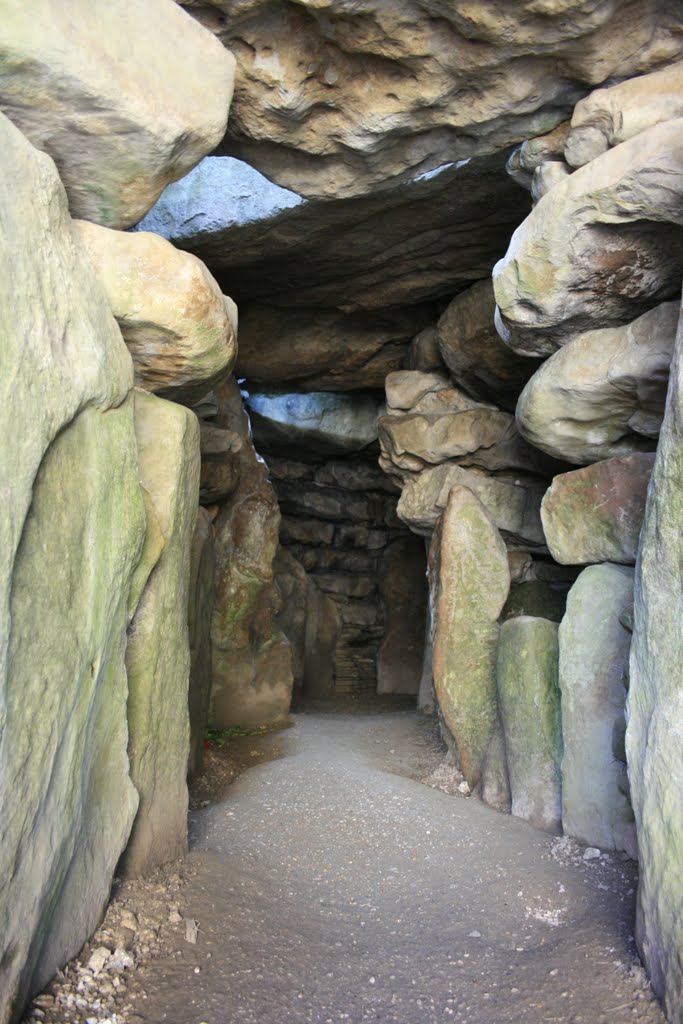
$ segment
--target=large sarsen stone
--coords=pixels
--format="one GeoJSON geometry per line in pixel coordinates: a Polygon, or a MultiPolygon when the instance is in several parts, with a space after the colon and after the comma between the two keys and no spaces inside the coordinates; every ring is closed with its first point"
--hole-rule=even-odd
{"type": "Polygon", "coordinates": [[[224,134],[233,88],[235,58],[168,0],[126,0],[125,6],[100,0],[72,0],[67,4],[38,0],[32,4],[10,3],[3,10],[3,30],[0,45],[0,108],[36,146],[53,156],[65,186],[72,215],[112,227],[129,227],[148,211],[166,184],[179,178],[216,146],[224,134]]]}
{"type": "Polygon", "coordinates": [[[621,620],[633,600],[633,568],[608,563],[588,567],[580,575],[569,593],[566,612],[559,630],[560,654],[559,682],[562,695],[562,725],[564,748],[562,767],[562,817],[564,832],[598,848],[622,850],[635,859],[638,853],[634,820],[630,802],[623,741],[625,725],[624,712],[628,682],[628,660],[631,637],[621,620]]]}
{"type": "Polygon", "coordinates": [[[653,127],[603,154],[565,179],[544,196],[513,236],[506,255],[493,269],[494,291],[500,314],[498,325],[502,337],[517,352],[528,355],[549,355],[578,332],[629,322],[656,304],[678,296],[683,268],[683,117],[653,127]]]}
{"type": "Polygon", "coordinates": [[[478,783],[488,746],[498,722],[496,675],[496,655],[499,629],[498,620],[509,592],[510,576],[506,548],[487,510],[475,494],[466,487],[456,485],[451,489],[445,511],[433,538],[429,556],[430,588],[434,624],[433,669],[435,692],[445,720],[455,740],[462,772],[472,789],[478,783]]]}
{"type": "Polygon", "coordinates": [[[130,590],[143,539],[145,518],[136,462],[132,404],[127,396],[132,385],[132,364],[101,288],[73,235],[64,191],[51,158],[35,150],[11,123],[0,114],[0,150],[4,167],[0,185],[0,690],[0,878],[0,1020],[18,1016],[29,993],[38,989],[80,948],[98,924],[106,904],[116,863],[130,831],[138,800],[128,775],[124,648],[130,590]]]}
{"type": "Polygon", "coordinates": [[[132,877],[147,873],[159,865],[182,856],[186,849],[188,796],[186,783],[189,749],[189,719],[188,702],[190,651],[188,622],[191,549],[197,512],[199,484],[199,430],[196,416],[184,407],[138,391],[135,396],[135,422],[141,480],[151,501],[165,544],[142,592],[131,626],[126,656],[129,686],[128,709],[131,776],[140,796],[140,804],[124,860],[124,871],[132,877]]]}
{"type": "Polygon", "coordinates": [[[683,782],[681,756],[683,727],[683,629],[681,619],[682,580],[683,454],[681,427],[683,420],[683,326],[679,326],[665,417],[643,524],[641,554],[636,570],[634,629],[630,668],[629,721],[626,746],[640,853],[640,870],[636,938],[656,992],[663,997],[669,1019],[677,1024],[683,1020],[683,919],[680,912],[683,895],[681,852],[683,848],[683,782]]]}

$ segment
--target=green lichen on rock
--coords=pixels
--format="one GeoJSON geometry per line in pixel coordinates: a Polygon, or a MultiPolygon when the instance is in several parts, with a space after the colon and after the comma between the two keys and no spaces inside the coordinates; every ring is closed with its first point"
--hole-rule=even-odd
{"type": "Polygon", "coordinates": [[[140,795],[140,805],[124,860],[125,873],[137,876],[181,855],[186,851],[186,818],[188,801],[186,779],[189,745],[188,685],[190,662],[188,616],[190,553],[198,503],[199,473],[199,429],[195,415],[186,408],[137,391],[135,397],[135,423],[141,480],[150,498],[165,544],[143,590],[131,625],[126,658],[129,682],[128,714],[130,741],[131,776],[140,795]]]}
{"type": "Polygon", "coordinates": [[[562,766],[562,798],[564,831],[586,843],[604,849],[617,849],[637,858],[637,844],[626,775],[626,765],[616,760],[613,753],[613,739],[616,727],[623,722],[628,681],[628,662],[631,637],[620,620],[630,604],[633,592],[633,568],[608,563],[589,567],[581,573],[569,594],[566,614],[560,626],[560,662],[559,679],[562,696],[562,720],[564,751],[562,766]]]}
{"type": "Polygon", "coordinates": [[[561,824],[561,774],[562,736],[558,679],[558,627],[556,623],[543,618],[519,616],[506,621],[501,628],[497,665],[498,693],[505,740],[512,801],[512,813],[538,827],[551,831],[559,831],[561,824]]]}
{"type": "Polygon", "coordinates": [[[683,423],[683,329],[679,323],[665,416],[642,529],[642,545],[636,572],[633,640],[630,664],[629,720],[626,747],[640,854],[640,877],[636,931],[636,940],[656,991],[664,1000],[669,1020],[677,1024],[683,1021],[683,854],[683,771],[681,755],[683,735],[683,631],[681,622],[683,518],[683,447],[680,428],[683,423]]]}
{"type": "Polygon", "coordinates": [[[434,622],[433,670],[436,695],[446,722],[455,739],[463,773],[472,789],[479,781],[482,763],[497,720],[496,657],[499,630],[498,619],[509,593],[510,577],[506,548],[488,512],[476,496],[467,487],[455,486],[450,491],[447,506],[433,539],[430,551],[430,577],[434,622]]]}

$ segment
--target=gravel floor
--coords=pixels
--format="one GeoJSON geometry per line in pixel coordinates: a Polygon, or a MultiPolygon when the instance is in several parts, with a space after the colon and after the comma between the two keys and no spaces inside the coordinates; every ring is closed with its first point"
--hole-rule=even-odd
{"type": "Polygon", "coordinates": [[[540,833],[463,795],[463,778],[447,764],[433,721],[402,710],[387,714],[387,700],[371,704],[372,714],[345,703],[331,714],[316,706],[295,717],[293,729],[236,738],[207,752],[207,771],[193,788],[190,857],[142,880],[119,882],[102,926],[80,954],[27,1008],[26,1024],[290,1024],[379,1021],[412,1024],[447,1021],[492,1024],[507,1022],[664,1022],[633,949],[630,933],[636,875],[631,862],[540,833]]]}
{"type": "Polygon", "coordinates": [[[471,799],[430,788],[410,777],[431,764],[434,738],[414,714],[404,712],[367,715],[297,714],[294,727],[277,736],[279,758],[245,771],[219,802],[191,812],[191,852],[180,907],[167,949],[130,979],[130,1020],[153,1024],[269,1024],[378,1021],[417,1024],[448,1021],[493,1024],[505,1022],[664,1022],[634,955],[630,933],[635,885],[632,865],[615,856],[584,859],[582,848],[566,840],[552,839],[471,799]]]}

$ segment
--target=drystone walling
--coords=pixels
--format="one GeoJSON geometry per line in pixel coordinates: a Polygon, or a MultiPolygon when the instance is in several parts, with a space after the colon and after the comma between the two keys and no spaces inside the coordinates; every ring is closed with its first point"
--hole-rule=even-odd
{"type": "Polygon", "coordinates": [[[641,860],[636,941],[672,1024],[683,1023],[683,782],[682,529],[683,28],[677,0],[480,0],[470,3],[243,0],[127,0],[126,4],[6,0],[0,44],[0,495],[0,1024],[16,1024],[27,1000],[79,949],[100,922],[115,871],[141,875],[186,850],[187,774],[200,772],[204,729],[283,722],[294,702],[374,692],[412,695],[421,709],[436,710],[470,789],[487,804],[548,830],[641,860]]]}

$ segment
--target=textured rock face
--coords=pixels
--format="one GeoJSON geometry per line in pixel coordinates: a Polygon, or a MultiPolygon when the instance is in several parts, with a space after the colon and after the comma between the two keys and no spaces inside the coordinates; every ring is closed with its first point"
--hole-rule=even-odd
{"type": "Polygon", "coordinates": [[[456,465],[444,464],[424,471],[405,480],[397,508],[398,517],[415,532],[427,536],[431,534],[446,506],[451,487],[455,485],[466,486],[482,501],[507,543],[524,549],[545,548],[545,541],[540,516],[541,501],[546,489],[545,484],[536,478],[526,478],[522,475],[502,474],[492,476],[476,468],[464,469],[456,465]]]}
{"type": "Polygon", "coordinates": [[[52,155],[68,193],[72,215],[112,227],[127,227],[141,218],[169,182],[181,177],[219,142],[225,130],[233,87],[234,57],[167,0],[132,0],[124,8],[101,2],[65,7],[42,0],[36,5],[15,4],[4,13],[0,65],[0,108],[36,146],[52,155]],[[167,89],[170,65],[180,79],[173,90],[167,89]]]}
{"type": "Polygon", "coordinates": [[[524,141],[521,146],[515,149],[508,159],[506,166],[507,172],[519,185],[532,191],[535,172],[540,168],[551,163],[564,163],[564,149],[570,126],[568,122],[563,122],[550,132],[524,141]]]}
{"type": "Polygon", "coordinates": [[[336,604],[329,596],[321,591],[297,559],[282,545],[278,550],[274,564],[277,585],[282,599],[282,607],[277,617],[277,624],[289,641],[291,649],[294,697],[327,697],[332,694],[334,683],[334,654],[340,628],[340,619],[336,604]]]}
{"type": "Polygon", "coordinates": [[[453,385],[444,374],[413,371],[391,373],[386,380],[387,415],[379,417],[380,466],[403,489],[397,510],[399,518],[416,533],[430,533],[446,504],[450,487],[456,483],[470,487],[484,503],[498,526],[515,546],[542,546],[544,542],[540,525],[540,493],[544,490],[540,474],[552,472],[551,463],[521,438],[509,413],[470,398],[453,385]]]}
{"type": "Polygon", "coordinates": [[[520,393],[530,377],[539,366],[536,360],[518,355],[502,342],[494,326],[495,303],[492,282],[488,280],[479,282],[453,300],[439,319],[437,331],[441,355],[455,382],[469,394],[483,401],[491,401],[504,408],[513,411],[520,393]]]}
{"type": "MultiPolygon", "coordinates": [[[[382,645],[389,633],[405,654],[419,644],[420,625],[411,622],[405,636],[396,637],[395,621],[405,618],[406,585],[411,589],[411,602],[419,601],[424,582],[407,552],[414,551],[413,540],[395,516],[396,496],[394,487],[372,460],[372,456],[362,454],[304,464],[281,456],[273,456],[266,447],[264,452],[282,513],[280,539],[284,549],[278,556],[278,583],[284,600],[277,620],[299,654],[294,655],[295,679],[298,672],[304,696],[326,696],[352,693],[358,696],[377,692],[380,669],[396,656],[382,645]],[[385,551],[393,550],[393,586],[383,587],[382,565],[385,551]]],[[[419,542],[423,571],[424,567],[423,543],[419,542]]]]}
{"type": "Polygon", "coordinates": [[[564,832],[598,848],[622,850],[635,859],[638,855],[634,820],[630,802],[623,741],[625,725],[624,710],[628,680],[628,661],[631,636],[619,620],[631,604],[633,593],[633,569],[623,566],[604,564],[589,567],[583,571],[570,591],[565,615],[559,630],[560,654],[559,682],[562,695],[562,724],[564,751],[562,766],[562,816],[564,832]]]}
{"type": "Polygon", "coordinates": [[[114,869],[131,827],[138,799],[128,777],[125,674],[123,652],[129,593],[144,534],[144,509],[137,477],[131,401],[125,400],[132,383],[131,361],[92,270],[74,241],[64,192],[51,159],[36,151],[0,114],[0,148],[4,162],[0,193],[0,330],[3,371],[0,382],[0,492],[4,495],[0,529],[0,810],[3,836],[0,853],[0,1020],[19,1014],[28,992],[42,986],[80,947],[96,926],[106,904],[114,869]]]}
{"type": "Polygon", "coordinates": [[[683,940],[680,912],[681,894],[680,856],[683,818],[680,753],[682,636],[680,618],[681,581],[680,562],[683,467],[681,433],[683,385],[683,330],[679,329],[667,407],[643,527],[640,561],[636,570],[634,632],[630,667],[629,722],[627,734],[627,755],[640,852],[640,881],[636,930],[637,942],[657,993],[664,998],[669,1019],[679,1023],[683,1018],[683,970],[680,956],[683,940]]]}
{"type": "Polygon", "coordinates": [[[596,90],[577,104],[571,117],[571,126],[564,148],[566,158],[571,167],[578,167],[599,156],[609,148],[634,137],[654,125],[683,116],[683,63],[679,62],[650,74],[637,77],[608,88],[596,90]]]}
{"type": "Polygon", "coordinates": [[[305,458],[308,454],[321,455],[360,451],[377,439],[377,419],[383,403],[378,399],[364,394],[351,395],[322,392],[285,394],[264,392],[251,392],[245,401],[251,419],[254,436],[258,448],[263,451],[282,451],[295,456],[300,449],[305,458]]]}
{"type": "Polygon", "coordinates": [[[501,627],[497,661],[497,685],[512,800],[511,809],[513,815],[523,818],[535,826],[553,832],[561,829],[561,781],[562,733],[558,679],[558,625],[548,619],[520,616],[507,620],[501,627]]]}
{"type": "MultiPolygon", "coordinates": [[[[244,441],[243,437],[236,431],[223,429],[201,419],[200,424],[200,448],[202,457],[200,483],[200,501],[205,504],[222,501],[234,492],[239,483],[240,465],[240,454],[244,441]]],[[[195,411],[201,412],[201,407],[195,407],[195,411]]]]}
{"type": "Polygon", "coordinates": [[[239,485],[221,508],[216,521],[215,553],[216,557],[214,608],[211,633],[213,650],[213,679],[210,715],[211,724],[220,729],[237,725],[247,727],[282,721],[289,709],[293,684],[290,646],[275,622],[281,601],[274,579],[273,563],[277,549],[280,514],[276,498],[267,476],[266,466],[257,456],[249,437],[249,422],[243,409],[238,383],[233,378],[217,388],[218,410],[216,426],[239,433],[242,439],[239,455],[239,485]]]}
{"type": "Polygon", "coordinates": [[[190,653],[189,688],[190,749],[188,763],[188,777],[195,777],[200,773],[202,766],[205,736],[209,715],[211,684],[211,620],[213,604],[214,550],[211,520],[206,510],[199,507],[191,549],[188,622],[190,653]]]}
{"type": "Polygon", "coordinates": [[[683,266],[683,118],[653,127],[599,157],[553,188],[539,203],[513,236],[506,257],[494,268],[494,291],[500,314],[498,325],[501,335],[514,350],[527,355],[549,355],[579,331],[628,322],[652,306],[678,294],[683,266]]]}
{"type": "Polygon", "coordinates": [[[563,564],[585,564],[610,561],[618,563],[635,564],[644,512],[646,496],[655,456],[651,454],[640,453],[611,459],[555,477],[542,503],[541,514],[545,536],[553,558],[563,564]]]}
{"type": "Polygon", "coordinates": [[[450,492],[446,509],[434,536],[430,550],[430,588],[434,623],[433,668],[435,691],[446,722],[455,740],[462,772],[472,789],[479,781],[483,760],[497,722],[496,653],[498,638],[498,620],[509,591],[510,577],[505,546],[488,512],[473,492],[462,486],[453,486],[450,492]]]}
{"type": "Polygon", "coordinates": [[[223,157],[209,157],[182,180],[171,185],[137,228],[158,233],[204,260],[228,292],[239,295],[241,305],[248,300],[264,302],[264,280],[268,281],[267,302],[275,307],[332,307],[348,312],[399,307],[454,293],[488,273],[508,243],[511,233],[529,210],[528,197],[502,174],[504,158],[501,154],[463,164],[449,163],[435,172],[395,188],[381,187],[368,197],[311,201],[275,185],[244,162],[223,157]]]}
{"type": "Polygon", "coordinates": [[[540,472],[547,461],[520,436],[513,417],[508,413],[468,401],[469,408],[462,408],[461,396],[453,389],[449,389],[450,393],[440,392],[443,402],[440,411],[422,413],[414,410],[404,415],[381,416],[378,425],[383,461],[399,470],[420,471],[428,466],[449,462],[467,467],[477,466],[491,471],[520,470],[528,472],[540,472]],[[449,400],[455,391],[454,400],[449,400]]]}
{"type": "Polygon", "coordinates": [[[553,455],[573,463],[584,464],[634,452],[654,450],[662,419],[678,312],[678,303],[665,303],[648,312],[627,326],[589,331],[577,336],[547,360],[530,380],[519,399],[516,417],[520,431],[532,444],[553,455]]]}
{"type": "Polygon", "coordinates": [[[418,537],[409,536],[395,541],[387,547],[382,557],[379,585],[384,614],[384,637],[378,653],[377,666],[377,692],[417,694],[422,673],[425,636],[424,627],[427,602],[425,543],[418,537]]]}
{"type": "Polygon", "coordinates": [[[240,345],[236,372],[237,376],[268,385],[287,381],[304,390],[350,390],[358,388],[383,388],[386,375],[402,366],[413,336],[434,318],[432,308],[419,306],[370,316],[366,314],[346,315],[335,310],[287,310],[253,304],[245,310],[240,323],[240,345]]]}
{"type": "Polygon", "coordinates": [[[483,152],[490,152],[546,131],[562,120],[582,93],[611,77],[638,74],[680,55],[676,6],[665,0],[655,4],[628,3],[617,11],[610,5],[587,5],[580,0],[542,5],[498,0],[476,5],[430,6],[411,1],[396,9],[370,1],[360,7],[350,0],[293,5],[267,5],[261,0],[247,0],[238,7],[224,0],[209,7],[193,1],[185,5],[237,55],[239,68],[228,143],[232,151],[264,170],[272,178],[302,194],[332,196],[358,194],[392,177],[407,176],[483,152]]]}
{"type": "Polygon", "coordinates": [[[150,233],[125,233],[81,221],[75,223],[81,240],[97,271],[134,362],[136,382],[139,387],[178,400],[185,400],[198,390],[203,392],[232,370],[237,354],[236,334],[222,293],[202,262],[192,255],[177,250],[163,239],[150,233]]]}
{"type": "Polygon", "coordinates": [[[190,666],[188,619],[191,551],[195,527],[199,482],[199,430],[195,414],[180,406],[137,391],[135,398],[135,423],[141,480],[150,498],[165,544],[144,588],[131,625],[126,653],[129,691],[128,710],[131,777],[140,796],[140,804],[124,859],[125,873],[134,877],[148,872],[160,864],[181,857],[186,850],[187,810],[188,799],[186,782],[189,748],[188,690],[190,666]]]}

